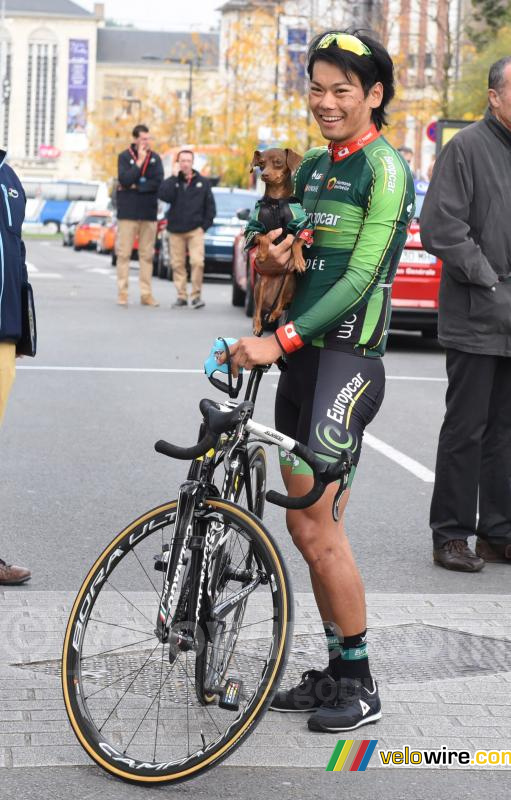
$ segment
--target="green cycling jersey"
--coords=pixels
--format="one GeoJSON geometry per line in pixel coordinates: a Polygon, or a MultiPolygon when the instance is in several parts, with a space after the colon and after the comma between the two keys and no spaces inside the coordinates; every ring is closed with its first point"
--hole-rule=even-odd
{"type": "MultiPolygon", "coordinates": [[[[414,213],[415,197],[413,178],[406,162],[383,136],[376,134],[369,143],[343,157],[342,148],[333,159],[327,147],[312,149],[306,153],[295,177],[294,193],[307,212],[314,231],[314,242],[306,256],[307,270],[298,277],[296,292],[288,314],[300,343],[348,351],[371,357],[382,356],[385,350],[391,311],[390,303],[391,287],[407,235],[407,227],[414,213]]],[[[282,344],[285,336],[278,334],[284,327],[276,333],[282,344]]]]}

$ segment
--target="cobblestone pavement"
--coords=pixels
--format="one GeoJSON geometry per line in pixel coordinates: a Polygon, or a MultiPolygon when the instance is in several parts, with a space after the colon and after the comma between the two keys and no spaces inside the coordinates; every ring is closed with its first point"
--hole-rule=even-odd
{"type": "MultiPolygon", "coordinates": [[[[444,746],[463,749],[511,750],[511,595],[368,594],[369,627],[373,672],[379,681],[384,713],[382,721],[349,735],[355,738],[378,738],[377,748],[438,748],[444,746]]],[[[3,646],[0,652],[0,768],[91,764],[71,731],[62,702],[59,675],[59,660],[65,626],[73,597],[70,592],[30,592],[12,590],[0,592],[0,635],[3,646]]],[[[246,743],[228,760],[229,766],[325,767],[339,736],[308,733],[305,716],[269,713],[246,743]]],[[[292,681],[308,666],[324,666],[325,654],[321,625],[311,593],[297,593],[294,644],[284,682],[292,681]]],[[[374,757],[368,767],[378,767],[374,757]]]]}

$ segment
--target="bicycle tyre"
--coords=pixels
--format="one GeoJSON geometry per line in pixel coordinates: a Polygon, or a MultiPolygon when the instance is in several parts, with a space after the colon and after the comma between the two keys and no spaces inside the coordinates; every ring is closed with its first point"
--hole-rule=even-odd
{"type": "MultiPolygon", "coordinates": [[[[236,714],[214,706],[202,707],[193,697],[193,686],[184,703],[179,699],[180,683],[172,663],[164,683],[160,674],[159,694],[153,759],[147,757],[148,747],[152,753],[153,741],[148,744],[144,741],[141,724],[153,720],[148,715],[155,701],[155,696],[127,744],[124,731],[135,713],[152,695],[143,681],[137,690],[136,685],[142,670],[148,664],[164,670],[166,645],[162,645],[155,636],[139,658],[138,641],[127,642],[127,609],[133,614],[135,608],[150,624],[153,619],[136,607],[148,602],[155,621],[158,610],[158,591],[144,565],[145,551],[151,552],[163,542],[174,522],[177,501],[169,502],[150,511],[137,519],[113,539],[91,568],[74,602],[66,630],[62,659],[62,684],[66,710],[73,730],[83,748],[96,763],[111,774],[129,782],[146,785],[180,782],[194,777],[213,767],[233,752],[253,730],[267,709],[286,663],[288,645],[291,635],[291,592],[286,570],[277,546],[260,521],[246,510],[220,498],[207,498],[200,510],[249,541],[265,571],[271,617],[251,623],[258,634],[262,623],[269,623],[268,657],[261,658],[261,638],[257,639],[257,683],[251,695],[247,693],[245,706],[236,714]],[[115,679],[116,659],[136,657],[141,661],[152,646],[156,645],[134,678],[130,678],[134,670],[115,679]],[[166,708],[177,716],[177,729],[165,728],[165,742],[158,742],[160,715],[166,708]],[[137,566],[137,560],[152,586],[148,592],[132,591],[139,586],[131,573],[137,566]],[[183,738],[182,727],[185,710],[188,728],[188,752],[176,754],[176,733],[183,738]],[[197,719],[202,743],[191,745],[191,732],[198,739],[197,731],[190,731],[190,716],[197,719]],[[121,643],[98,653],[99,643],[112,632],[110,626],[117,628],[108,644],[121,643]],[[173,682],[168,692],[170,699],[165,707],[162,689],[170,675],[173,682]],[[124,564],[126,587],[112,579],[124,564]],[[141,740],[141,758],[135,756],[131,744],[137,736],[141,740]],[[115,704],[104,722],[105,703],[115,704]],[[159,753],[167,750],[172,757],[163,758],[159,753]],[[216,729],[210,734],[206,722],[211,727],[212,720],[216,729]],[[120,704],[129,695],[124,712],[120,704]],[[126,690],[118,682],[129,680],[126,690]],[[86,642],[92,654],[83,653],[86,642]],[[156,649],[160,651],[155,660],[150,660],[156,649]],[[126,558],[133,552],[136,561],[126,558]],[[116,603],[124,610],[119,615],[116,603]],[[206,742],[205,735],[216,737],[206,742]],[[226,727],[220,731],[218,720],[226,727]],[[178,699],[171,699],[174,690],[178,699]]],[[[149,630],[128,629],[149,636],[149,630]]],[[[153,675],[146,673],[144,680],[150,683],[153,675]]],[[[187,659],[183,676],[189,677],[187,659]]],[[[259,595],[254,606],[259,609],[259,595]]]]}

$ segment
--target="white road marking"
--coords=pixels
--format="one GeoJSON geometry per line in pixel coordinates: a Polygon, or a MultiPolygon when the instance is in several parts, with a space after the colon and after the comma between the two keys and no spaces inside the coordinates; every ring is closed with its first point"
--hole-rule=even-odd
{"type": "Polygon", "coordinates": [[[364,443],[368,445],[416,476],[423,481],[429,483],[433,483],[435,478],[435,474],[422,464],[367,432],[364,432],[364,443]]]}
{"type": "Polygon", "coordinates": [[[103,267],[95,267],[93,268],[88,268],[87,271],[91,273],[95,273],[105,275],[111,275],[111,270],[103,267]]]}
{"type": "MultiPolygon", "coordinates": [[[[120,367],[90,367],[80,366],[18,365],[17,371],[47,371],[80,372],[121,373],[164,374],[197,374],[204,375],[204,371],[200,369],[168,368],[142,368],[120,367]]],[[[364,438],[365,443],[417,477],[426,483],[433,483],[435,476],[433,472],[419,462],[365,431],[364,438]]],[[[441,379],[422,378],[418,376],[394,376],[400,380],[420,381],[425,380],[445,380],[441,379]]],[[[278,372],[269,372],[269,376],[277,376],[278,372]]],[[[275,388],[278,384],[272,384],[275,388]]],[[[387,378],[392,379],[392,375],[387,378]]]]}
{"type": "Polygon", "coordinates": [[[60,371],[95,372],[124,373],[153,373],[157,374],[161,373],[178,374],[204,374],[204,370],[196,369],[191,369],[151,368],[135,368],[95,367],[65,366],[38,366],[40,365],[29,366],[22,365],[17,367],[18,370],[60,371]]]}
{"type": "Polygon", "coordinates": [[[387,375],[385,379],[390,380],[416,381],[437,382],[447,382],[447,377],[432,377],[426,376],[422,377],[416,376],[397,376],[387,375]]]}
{"type": "MultiPolygon", "coordinates": [[[[18,369],[33,370],[45,370],[60,371],[117,372],[150,373],[193,374],[204,374],[203,369],[164,368],[108,367],[101,367],[61,366],[39,365],[31,366],[18,366],[18,369]]],[[[438,378],[415,376],[391,376],[387,375],[386,380],[428,381],[446,382],[447,378],[438,378]]],[[[280,376],[280,372],[272,371],[266,374],[272,377],[280,376]]],[[[275,383],[271,385],[275,388],[279,385],[275,383]]]]}
{"type": "Polygon", "coordinates": [[[27,272],[31,278],[42,278],[61,279],[63,274],[52,272],[42,272],[31,262],[26,262],[27,272]]]}

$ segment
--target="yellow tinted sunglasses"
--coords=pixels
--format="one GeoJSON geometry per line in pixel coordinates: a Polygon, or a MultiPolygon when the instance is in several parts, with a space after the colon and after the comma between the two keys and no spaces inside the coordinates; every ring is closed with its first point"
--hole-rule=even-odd
{"type": "Polygon", "coordinates": [[[334,44],[341,49],[352,52],[355,54],[362,56],[363,55],[372,56],[372,53],[368,46],[357,37],[351,34],[341,33],[342,32],[336,33],[325,33],[316,46],[314,50],[325,49],[334,44]]]}

